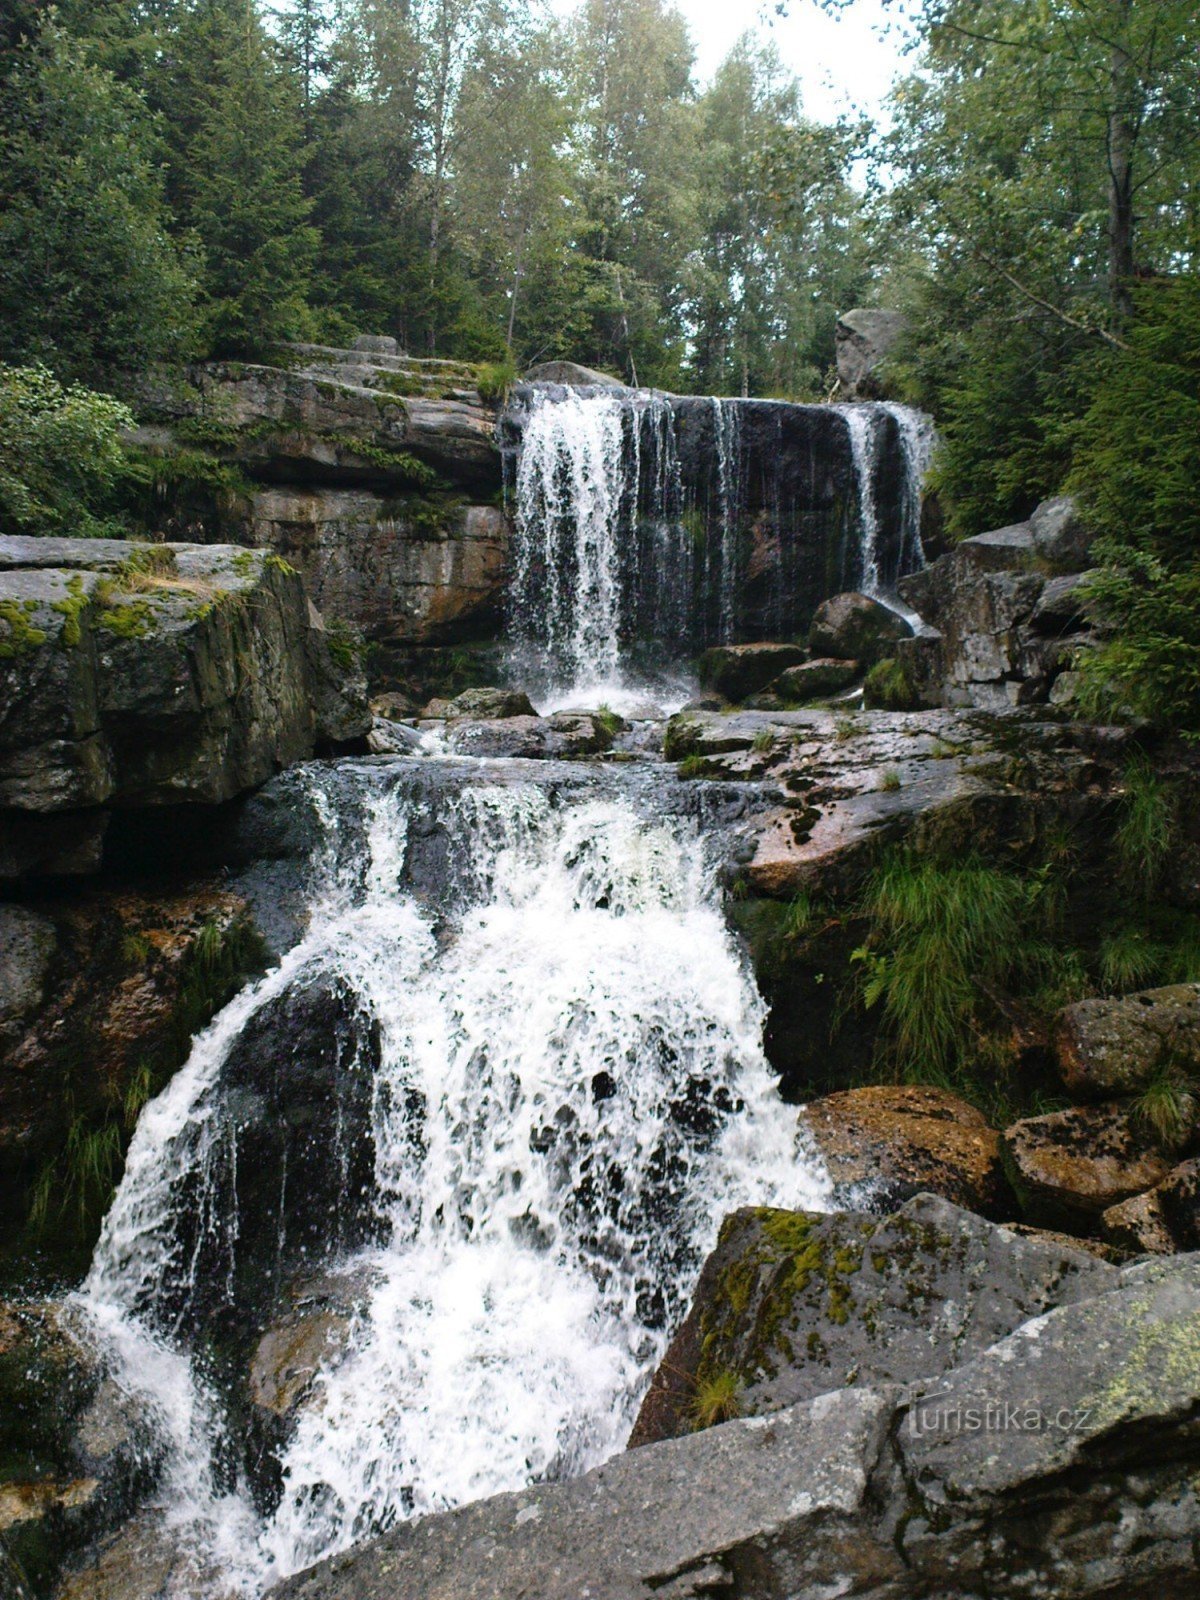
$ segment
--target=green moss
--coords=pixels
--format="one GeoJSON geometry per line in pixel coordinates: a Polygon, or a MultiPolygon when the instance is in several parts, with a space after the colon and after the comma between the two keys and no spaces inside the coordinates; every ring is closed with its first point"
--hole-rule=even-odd
{"type": "Polygon", "coordinates": [[[155,623],[155,613],[149,602],[143,599],[130,599],[117,606],[102,610],[96,618],[96,627],[122,640],[134,640],[143,638],[153,631],[155,623]]]}
{"type": "Polygon", "coordinates": [[[23,601],[8,600],[0,602],[0,659],[13,659],[32,652],[47,642],[48,635],[44,630],[33,625],[30,619],[37,609],[37,601],[23,601]]]}
{"type": "Polygon", "coordinates": [[[902,664],[891,657],[877,663],[870,671],[864,681],[864,704],[866,708],[900,712],[919,709],[920,701],[902,664]]]}
{"type": "Polygon", "coordinates": [[[62,645],[66,648],[75,648],[80,644],[82,636],[80,617],[89,603],[89,597],[84,593],[82,576],[76,574],[67,581],[68,596],[52,603],[51,608],[65,618],[60,637],[62,645]]]}

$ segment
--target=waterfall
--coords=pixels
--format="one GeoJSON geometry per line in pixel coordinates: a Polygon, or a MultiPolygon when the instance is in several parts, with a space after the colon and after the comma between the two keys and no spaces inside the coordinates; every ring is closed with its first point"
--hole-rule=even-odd
{"type": "Polygon", "coordinates": [[[879,560],[879,521],[876,496],[875,477],[878,461],[880,411],[873,405],[852,405],[845,408],[844,414],[854,469],[858,501],[860,589],[870,596],[878,595],[881,586],[879,560]]]}
{"type": "Polygon", "coordinates": [[[508,617],[512,676],[552,706],[645,698],[647,678],[674,672],[709,644],[802,633],[817,605],[840,585],[889,595],[898,577],[923,564],[920,536],[921,491],[934,437],[928,419],[904,406],[871,403],[831,406],[752,400],[669,396],[647,390],[532,388],[523,390],[501,422],[515,504],[515,539],[508,617]]]}
{"type": "Polygon", "coordinates": [[[733,642],[735,635],[737,568],[737,521],[740,509],[741,449],[741,405],[713,396],[714,436],[718,474],[720,533],[719,609],[718,640],[722,643],[733,642]]]}
{"type": "MultiPolygon", "coordinates": [[[[743,1203],[824,1206],[827,1184],[776,1092],[761,1047],[763,1007],[722,919],[704,837],[613,769],[603,781],[489,783],[485,766],[439,791],[421,778],[418,760],[314,769],[307,785],[322,836],[315,848],[308,932],[272,973],[238,996],[196,1040],[189,1061],[139,1119],[122,1180],[80,1297],[121,1384],[140,1396],[167,1449],[161,1497],[175,1535],[216,1572],[188,1595],[247,1594],[404,1518],[590,1467],[622,1447],[641,1392],[682,1312],[721,1217],[743,1203]],[[221,1389],[188,1343],[205,1305],[234,1314],[248,1250],[263,1228],[245,1205],[245,1072],[266,1071],[273,1052],[288,1061],[289,1041],[256,1035],[286,998],[332,984],[357,1023],[337,1057],[340,1080],[370,1079],[366,1128],[356,1137],[334,1120],[318,1142],[344,1200],[322,1223],[324,1252],[306,1248],[306,1263],[360,1287],[342,1346],[325,1358],[314,1393],[282,1448],[275,1494],[250,1485],[224,1428],[221,1389]],[[353,1193],[345,1164],[369,1148],[370,1237],[339,1244],[353,1193]],[[446,872],[436,897],[418,891],[419,866],[438,839],[446,872]]],[[[282,1260],[287,1229],[310,1221],[295,1183],[271,1222],[282,1260]]]]}
{"type": "Polygon", "coordinates": [[[884,403],[882,409],[893,418],[898,429],[904,464],[904,493],[900,558],[900,574],[918,570],[925,565],[925,556],[921,540],[921,524],[924,483],[931,464],[936,442],[936,435],[932,419],[926,414],[914,408],[893,403],[884,403]]]}

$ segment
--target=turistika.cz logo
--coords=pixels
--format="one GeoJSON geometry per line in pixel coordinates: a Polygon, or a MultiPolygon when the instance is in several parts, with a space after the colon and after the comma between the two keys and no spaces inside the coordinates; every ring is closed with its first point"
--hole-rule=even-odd
{"type": "Polygon", "coordinates": [[[909,1433],[919,1436],[935,1434],[952,1437],[974,1434],[1027,1433],[1032,1434],[1080,1432],[1085,1428],[1091,1413],[1089,1408],[1045,1408],[1041,1405],[1003,1399],[991,1399],[974,1402],[952,1401],[948,1395],[932,1395],[913,1402],[906,1418],[909,1433]]]}

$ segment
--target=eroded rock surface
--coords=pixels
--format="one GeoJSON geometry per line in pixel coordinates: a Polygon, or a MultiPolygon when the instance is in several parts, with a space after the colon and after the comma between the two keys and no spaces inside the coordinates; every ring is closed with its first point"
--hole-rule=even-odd
{"type": "Polygon", "coordinates": [[[1108,1209],[1159,1184],[1172,1167],[1169,1155],[1130,1109],[1116,1102],[1077,1107],[1015,1122],[1003,1135],[1004,1158],[1009,1174],[1029,1219],[1050,1226],[1086,1227],[1108,1209]]]}
{"type": "Polygon", "coordinates": [[[1098,1099],[1137,1092],[1172,1060],[1180,1067],[1200,1067],[1200,984],[1181,984],[1133,993],[1122,997],[1085,1000],[1066,1008],[1057,1020],[1055,1041],[1062,1080],[1073,1098],[1098,1099]]]}

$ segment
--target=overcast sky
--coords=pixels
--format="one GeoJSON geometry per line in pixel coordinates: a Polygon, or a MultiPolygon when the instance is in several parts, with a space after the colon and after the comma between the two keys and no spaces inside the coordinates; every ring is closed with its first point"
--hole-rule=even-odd
{"type": "Polygon", "coordinates": [[[839,111],[855,108],[870,112],[878,109],[901,65],[900,40],[895,35],[883,40],[878,33],[885,14],[880,0],[859,0],[837,21],[822,12],[809,0],[791,0],[788,16],[766,21],[775,14],[772,4],[754,0],[674,0],[689,22],[697,52],[697,67],[701,80],[707,79],[737,39],[748,27],[774,38],[787,65],[799,76],[803,87],[806,113],[819,120],[828,120],[839,111]]]}

